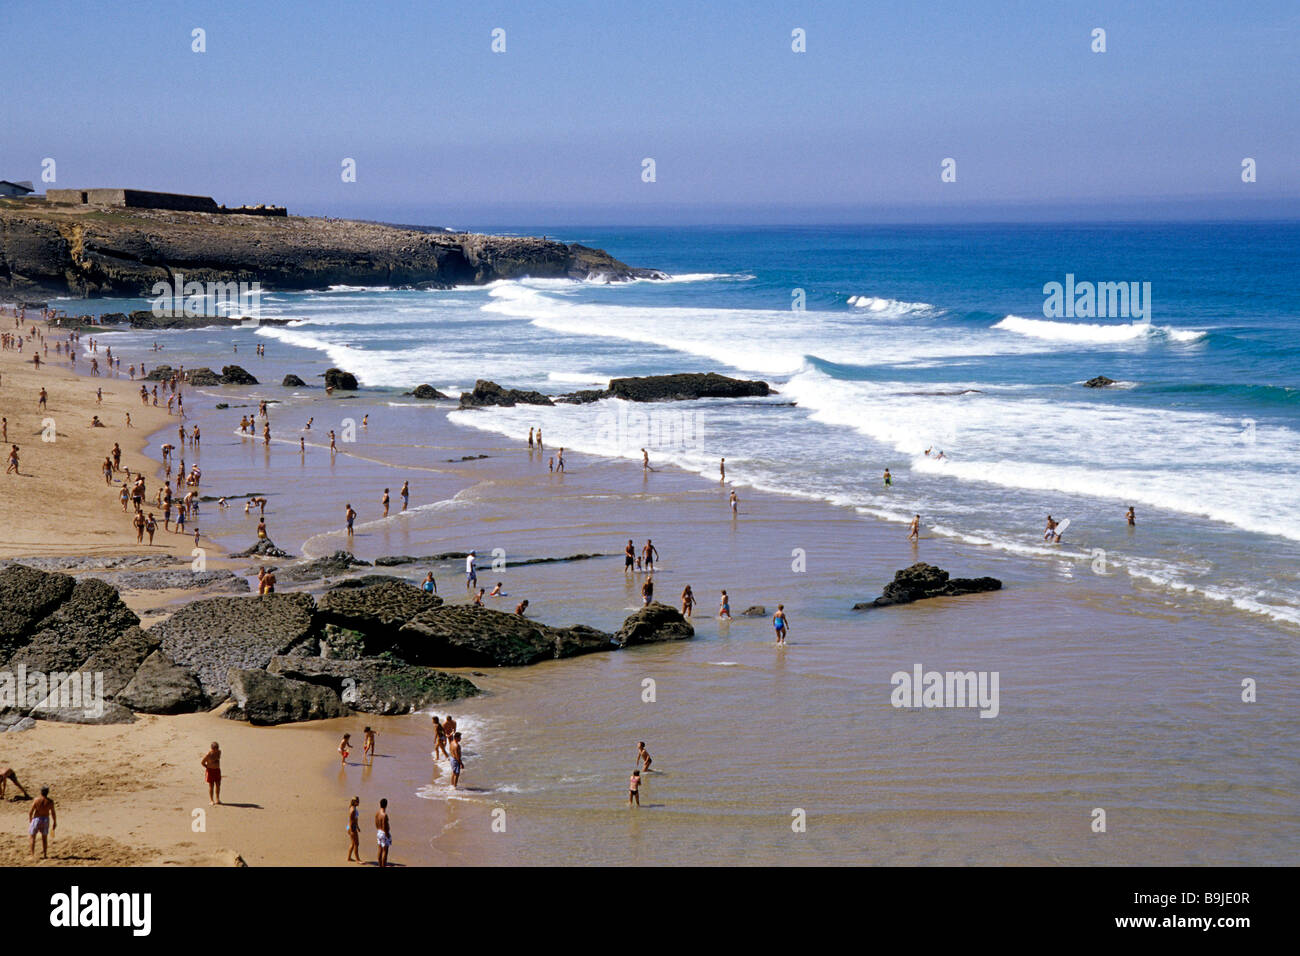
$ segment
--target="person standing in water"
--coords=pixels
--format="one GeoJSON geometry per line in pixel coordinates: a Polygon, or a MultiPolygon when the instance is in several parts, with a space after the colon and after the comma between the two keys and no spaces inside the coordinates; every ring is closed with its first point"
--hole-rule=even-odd
{"type": "Polygon", "coordinates": [[[404,481],[399,493],[402,500],[402,509],[403,513],[407,508],[409,500],[409,481],[404,481]]]}
{"type": "Polygon", "coordinates": [[[1135,512],[1133,506],[1129,506],[1126,515],[1127,526],[1135,527],[1136,523],[1135,512]]]}
{"type": "Polygon", "coordinates": [[[625,550],[625,573],[632,573],[635,559],[635,547],[632,539],[629,539],[625,550]]]}
{"type": "Polygon", "coordinates": [[[641,448],[642,453],[643,457],[643,470],[650,471],[649,458],[648,453],[645,448],[641,448]]]}
{"type": "Polygon", "coordinates": [[[729,500],[731,511],[734,517],[738,512],[738,498],[735,490],[731,491],[729,500]]]}
{"type": "Polygon", "coordinates": [[[647,576],[644,582],[641,590],[643,601],[643,605],[649,605],[653,599],[653,589],[654,591],[653,579],[651,576],[647,576]]]}
{"type": "Polygon", "coordinates": [[[892,486],[892,477],[889,469],[885,468],[883,475],[883,482],[885,487],[887,488],[892,486]]]}
{"type": "Polygon", "coordinates": [[[1048,513],[1046,520],[1046,525],[1043,537],[1046,540],[1054,540],[1056,529],[1059,523],[1048,513]]]}
{"type": "Polygon", "coordinates": [[[725,482],[726,478],[725,457],[720,459],[720,482],[725,482]]]}
{"type": "Polygon", "coordinates": [[[919,514],[916,514],[909,526],[908,540],[915,541],[919,541],[919,530],[920,518],[919,514]]]}
{"type": "Polygon", "coordinates": [[[718,615],[719,619],[732,620],[729,602],[729,597],[726,590],[721,590],[720,606],[718,615]]]}
{"type": "Polygon", "coordinates": [[[777,610],[773,617],[773,623],[776,634],[776,643],[783,646],[786,642],[785,640],[789,627],[789,622],[783,604],[778,604],[777,610]]]}
{"type": "Polygon", "coordinates": [[[681,604],[683,616],[689,619],[692,615],[692,610],[695,603],[695,599],[690,585],[688,583],[685,587],[681,595],[681,604]]]}

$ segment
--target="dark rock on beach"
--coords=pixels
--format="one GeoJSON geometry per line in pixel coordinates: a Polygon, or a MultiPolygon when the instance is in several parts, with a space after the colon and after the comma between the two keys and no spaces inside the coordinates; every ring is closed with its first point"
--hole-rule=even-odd
{"type": "Polygon", "coordinates": [[[701,398],[730,398],[767,396],[771,390],[767,382],[734,379],[713,373],[701,374],[684,374],[612,379],[609,385],[610,396],[630,401],[641,402],[696,399],[701,398]]]}
{"type": "Polygon", "coordinates": [[[267,671],[289,679],[325,686],[341,697],[343,703],[363,712],[386,715],[405,714],[434,705],[462,699],[479,694],[479,689],[465,678],[426,668],[373,657],[353,660],[282,656],[272,659],[267,671]]]}
{"type": "Polygon", "coordinates": [[[294,374],[286,374],[282,381],[282,387],[302,388],[309,387],[301,378],[294,374]]]}
{"type": "Polygon", "coordinates": [[[243,551],[234,553],[231,557],[251,557],[255,556],[285,559],[292,558],[291,554],[278,548],[269,538],[262,538],[249,548],[243,551]]]}
{"type": "Polygon", "coordinates": [[[258,384],[258,380],[244,369],[237,365],[228,365],[223,367],[221,377],[221,384],[232,385],[254,385],[258,384]]]}
{"type": "Polygon", "coordinates": [[[411,392],[407,394],[418,399],[427,400],[445,400],[450,398],[427,384],[421,384],[411,392]]]}
{"type": "Polygon", "coordinates": [[[206,709],[209,702],[195,673],[188,668],[177,665],[162,650],[155,650],[143,662],[129,683],[117,695],[119,702],[135,711],[156,714],[170,714],[189,713],[206,709]]]}
{"type": "Polygon", "coordinates": [[[259,669],[231,668],[226,676],[234,706],[224,714],[230,719],[245,720],[256,725],[270,725],[289,722],[328,719],[347,715],[348,711],[337,692],[325,686],[290,679],[259,669]]]}
{"type": "Polygon", "coordinates": [[[288,652],[294,645],[316,636],[315,603],[309,593],[278,593],[263,596],[210,598],[190,603],[148,631],[159,639],[162,649],[177,663],[191,668],[197,673],[205,693],[215,702],[228,694],[227,674],[230,669],[264,668],[273,656],[288,652]]]}
{"type": "Polygon", "coordinates": [[[476,381],[473,392],[463,392],[460,397],[460,408],[496,406],[512,407],[518,404],[545,405],[553,405],[551,399],[537,391],[524,391],[516,389],[505,389],[493,382],[481,379],[476,381]]]}
{"type": "Polygon", "coordinates": [[[740,616],[745,617],[763,617],[767,615],[766,606],[756,605],[747,608],[741,612],[740,616]]]}
{"type": "Polygon", "coordinates": [[[194,370],[187,370],[184,375],[186,381],[190,384],[197,387],[201,387],[216,386],[224,383],[222,377],[208,368],[201,368],[194,370]]]}
{"type": "Polygon", "coordinates": [[[115,588],[104,582],[91,577],[77,583],[55,610],[37,624],[25,645],[11,656],[7,665],[11,669],[23,664],[29,671],[66,672],[74,670],[100,649],[109,645],[128,629],[139,624],[139,619],[121,600],[115,588]]]}
{"type": "Polygon", "coordinates": [[[446,605],[416,616],[401,628],[391,651],[409,663],[442,667],[481,666],[518,666],[596,651],[610,649],[610,635],[588,627],[554,628],[539,624],[522,616],[470,605],[446,605]]]}
{"type": "Polygon", "coordinates": [[[927,598],[952,596],[1000,590],[1002,586],[1001,581],[991,577],[969,578],[950,578],[948,572],[925,563],[918,563],[896,572],[894,580],[886,585],[881,596],[873,601],[855,604],[852,609],[859,610],[909,603],[927,598]]]}
{"type": "Polygon", "coordinates": [[[136,626],[124,631],[117,639],[99,650],[84,663],[82,670],[94,673],[103,673],[103,692],[106,697],[115,697],[128,685],[145,660],[158,648],[158,638],[136,626]]]}
{"type": "Polygon", "coordinates": [[[319,621],[362,633],[372,654],[388,649],[397,638],[399,629],[408,621],[422,613],[438,608],[443,602],[440,597],[425,592],[418,587],[401,581],[389,580],[360,587],[333,588],[321,597],[317,607],[319,621]]]}
{"type": "Polygon", "coordinates": [[[103,575],[100,579],[122,590],[205,589],[238,593],[247,593],[250,589],[247,579],[228,570],[194,572],[186,568],[139,571],[124,571],[103,575]]]}
{"type": "Polygon", "coordinates": [[[679,611],[672,607],[658,602],[653,602],[629,616],[612,638],[621,647],[640,644],[689,639],[694,636],[694,628],[679,611]]]}
{"type": "Polygon", "coordinates": [[[1105,376],[1096,376],[1083,383],[1085,387],[1094,388],[1101,388],[1111,386],[1117,383],[1113,380],[1105,376]]]}
{"type": "Polygon", "coordinates": [[[0,571],[0,607],[5,610],[0,616],[0,660],[6,660],[23,642],[23,637],[30,634],[37,623],[54,610],[72,593],[77,581],[69,575],[56,572],[47,572],[21,565],[9,565],[0,571]]]}
{"type": "Polygon", "coordinates": [[[369,567],[370,563],[357,558],[348,551],[339,550],[330,555],[281,569],[278,573],[279,579],[292,582],[303,582],[320,580],[346,574],[354,567],[369,567]]]}
{"type": "Polygon", "coordinates": [[[330,368],[324,374],[325,387],[333,389],[351,391],[357,390],[358,384],[356,377],[352,373],[335,368],[330,368]]]}

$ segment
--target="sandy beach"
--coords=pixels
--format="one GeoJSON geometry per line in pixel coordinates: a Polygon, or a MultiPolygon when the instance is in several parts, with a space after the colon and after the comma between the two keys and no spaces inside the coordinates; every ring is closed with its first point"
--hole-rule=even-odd
{"type": "MultiPolygon", "coordinates": [[[[369,819],[380,796],[391,800],[397,865],[694,863],[837,864],[1220,863],[1273,860],[1296,831],[1289,754],[1298,677],[1285,635],[1214,605],[1189,607],[1123,577],[1094,574],[1076,557],[1037,563],[926,534],[914,546],[901,527],[818,502],[752,491],[739,473],[723,483],[631,462],[571,454],[565,475],[549,471],[547,453],[450,421],[447,403],[414,406],[388,390],[342,396],[270,386],[185,389],[191,417],[203,426],[204,493],[232,495],[230,511],[204,510],[204,533],[224,552],[252,544],[256,520],[234,495],[263,491],[272,539],[308,559],[346,547],[360,559],[478,549],[482,584],[504,583],[506,608],[527,596],[534,620],[615,629],[637,606],[643,576],[623,574],[620,551],[627,538],[659,546],[656,597],[672,604],[687,583],[697,595],[694,640],[514,668],[459,670],[485,692],[453,708],[466,737],[466,777],[452,790],[446,762],[430,763],[429,715],[351,718],[262,729],[203,713],[104,727],[51,724],[0,738],[0,762],[13,766],[28,790],[50,784],[61,815],[52,863],[344,865],[347,799],[361,796],[363,859],[375,855],[369,819]],[[917,664],[999,670],[1004,690],[999,717],[892,708],[890,674],[917,664]],[[864,613],[849,610],[915,560],[1004,580],[1004,591],[864,613]],[[211,739],[222,743],[226,807],[208,809],[199,760],[211,739]],[[334,748],[345,729],[358,741],[363,723],[379,730],[377,758],[340,769],[334,748]],[[627,810],[625,788],[639,739],[655,756],[638,812],[627,810]],[[272,398],[273,445],[237,435],[238,416],[272,398]],[[1239,674],[1268,673],[1278,690],[1247,711],[1235,708],[1239,674]],[[790,647],[775,649],[769,617],[781,601],[792,616],[790,647]],[[411,509],[381,517],[378,497],[411,481],[411,509]],[[323,432],[366,417],[370,422],[332,456],[323,432]],[[1089,832],[1089,812],[1103,805],[1117,822],[1107,836],[1089,832]],[[734,621],[715,618],[720,588],[729,590],[734,621]],[[349,540],[341,516],[349,502],[361,513],[349,540]],[[598,557],[512,566],[512,562],[580,554],[598,557]],[[807,832],[791,830],[794,812],[807,813],[807,832]],[[193,830],[194,811],[205,811],[206,831],[193,830]],[[741,495],[738,515],[726,505],[732,488],[741,495]]],[[[32,501],[60,500],[66,475],[78,475],[75,522],[56,515],[33,527],[24,508],[5,495],[5,557],[134,553],[139,550],[98,470],[105,438],[154,472],[145,441],[174,440],[175,418],[143,406],[135,429],[61,427],[58,443],[23,456],[32,501]]],[[[3,352],[3,413],[27,432],[40,430],[31,393],[43,383],[61,420],[89,421],[99,382],[53,364],[37,373],[3,352]]],[[[377,568],[415,582],[432,570],[447,601],[468,602],[460,560],[377,568]]],[[[124,592],[123,597],[149,624],[198,592],[124,592]]],[[[103,382],[110,418],[131,407],[129,381],[103,382]]],[[[21,834],[27,803],[5,802],[6,833],[21,834]]],[[[5,843],[3,862],[26,862],[26,837],[5,843]]],[[[281,369],[248,363],[263,381],[278,382],[281,369]]],[[[227,558],[224,565],[250,575],[252,562],[227,558]]]]}

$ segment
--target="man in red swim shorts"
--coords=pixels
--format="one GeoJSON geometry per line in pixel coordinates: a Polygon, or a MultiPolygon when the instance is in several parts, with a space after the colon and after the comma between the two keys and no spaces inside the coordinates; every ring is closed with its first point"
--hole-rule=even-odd
{"type": "Polygon", "coordinates": [[[218,743],[214,741],[211,745],[210,751],[203,756],[200,763],[205,769],[205,778],[209,788],[210,805],[220,805],[220,795],[221,773],[220,766],[221,752],[218,743]]]}

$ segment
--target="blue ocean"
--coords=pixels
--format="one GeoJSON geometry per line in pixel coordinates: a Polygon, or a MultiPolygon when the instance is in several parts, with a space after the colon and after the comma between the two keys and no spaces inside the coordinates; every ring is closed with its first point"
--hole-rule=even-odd
{"type": "Polygon", "coordinates": [[[1211,602],[1294,629],[1300,616],[1300,223],[1148,224],[1091,225],[833,226],[746,228],[474,227],[507,234],[542,234],[602,248],[629,264],[662,269],[670,279],[627,282],[527,279],[442,291],[346,288],[262,295],[262,315],[295,321],[252,331],[270,352],[312,349],[403,403],[401,392],[424,382],[452,395],[482,379],[553,394],[604,386],[611,377],[697,371],[765,379],[777,392],[766,398],[629,407],[618,401],[453,413],[453,421],[523,439],[530,427],[542,427],[548,446],[640,459],[644,447],[655,467],[676,466],[716,479],[724,456],[729,479],[739,485],[829,501],[866,521],[906,523],[919,514],[924,532],[1043,561],[1067,561],[1098,574],[1124,574],[1186,602],[1211,602]],[[1046,286],[1067,281],[1150,289],[1143,316],[1045,314],[1046,286]],[[1059,543],[1043,539],[1048,514],[1067,525],[1059,543]],[[1114,380],[1105,388],[1084,387],[1096,375],[1114,380]]]}

